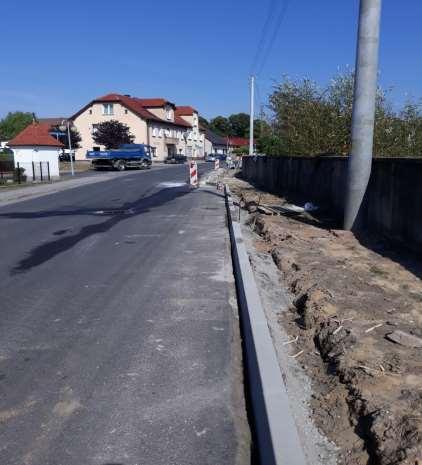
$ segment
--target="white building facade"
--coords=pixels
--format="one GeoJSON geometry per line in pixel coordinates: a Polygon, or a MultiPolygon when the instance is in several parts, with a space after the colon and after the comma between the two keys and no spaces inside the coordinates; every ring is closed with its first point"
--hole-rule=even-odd
{"type": "Polygon", "coordinates": [[[134,137],[134,143],[150,145],[152,147],[153,161],[161,161],[179,154],[194,158],[204,157],[204,138],[199,129],[199,120],[198,113],[190,107],[177,107],[172,103],[162,98],[144,99],[118,94],[109,94],[92,101],[70,118],[81,136],[80,148],[76,149],[76,160],[86,160],[86,152],[93,150],[103,150],[104,147],[96,143],[93,138],[98,124],[112,120],[116,120],[128,126],[130,132],[134,137]]]}
{"type": "Polygon", "coordinates": [[[50,135],[51,125],[46,123],[40,123],[34,122],[26,128],[8,143],[14,154],[14,166],[24,169],[24,174],[28,180],[34,179],[41,180],[50,178],[54,179],[59,177],[59,156],[64,145],[50,135]]]}

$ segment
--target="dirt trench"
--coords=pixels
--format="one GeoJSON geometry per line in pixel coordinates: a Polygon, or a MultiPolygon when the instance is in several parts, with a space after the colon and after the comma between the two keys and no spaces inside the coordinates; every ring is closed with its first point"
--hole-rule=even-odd
{"type": "Polygon", "coordinates": [[[274,209],[267,209],[264,205],[286,205],[286,200],[257,190],[246,182],[230,178],[228,181],[241,206],[250,212],[249,225],[265,240],[255,243],[258,249],[271,255],[281,274],[281,286],[288,288],[292,302],[289,312],[283,314],[279,321],[295,340],[292,350],[300,354],[298,359],[312,380],[314,394],[311,405],[314,420],[318,426],[339,448],[338,464],[351,465],[422,465],[422,284],[420,280],[422,265],[416,258],[405,255],[399,255],[405,265],[363,246],[351,233],[331,229],[306,212],[294,216],[274,215],[274,209]]]}

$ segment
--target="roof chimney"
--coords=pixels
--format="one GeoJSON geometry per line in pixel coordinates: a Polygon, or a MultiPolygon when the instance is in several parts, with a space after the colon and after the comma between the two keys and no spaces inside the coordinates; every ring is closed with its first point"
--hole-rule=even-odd
{"type": "Polygon", "coordinates": [[[131,97],[131,95],[129,94],[124,94],[125,97],[131,97]]]}

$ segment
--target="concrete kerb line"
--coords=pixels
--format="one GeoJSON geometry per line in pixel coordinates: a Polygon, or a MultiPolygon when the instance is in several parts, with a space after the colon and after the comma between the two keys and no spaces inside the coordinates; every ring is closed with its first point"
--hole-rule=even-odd
{"type": "Polygon", "coordinates": [[[240,223],[236,221],[233,202],[229,188],[226,184],[225,189],[226,204],[236,286],[239,302],[242,336],[244,341],[248,388],[250,396],[258,456],[262,465],[306,465],[306,461],[294,419],[290,411],[289,400],[270,333],[266,317],[261,303],[258,290],[242,236],[240,223]]]}

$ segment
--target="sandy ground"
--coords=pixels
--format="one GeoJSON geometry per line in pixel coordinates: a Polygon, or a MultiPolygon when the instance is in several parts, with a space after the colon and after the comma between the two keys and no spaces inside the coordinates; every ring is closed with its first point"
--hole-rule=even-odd
{"type": "MultiPolygon", "coordinates": [[[[337,463],[347,465],[422,465],[422,282],[422,264],[418,259],[375,238],[367,238],[364,246],[353,234],[330,229],[330,222],[308,213],[274,214],[275,209],[286,204],[285,199],[259,191],[244,181],[229,176],[225,178],[245,211],[249,230],[256,235],[249,243],[252,263],[255,268],[258,282],[262,290],[270,277],[262,278],[265,260],[269,260],[278,270],[278,288],[288,297],[287,311],[280,311],[287,304],[272,298],[272,305],[279,330],[272,332],[282,366],[286,349],[312,387],[310,394],[300,393],[302,404],[311,411],[312,421],[325,436],[337,446],[337,463]],[[283,332],[288,338],[286,345],[278,339],[283,332]],[[256,265],[257,256],[262,265],[256,265]]],[[[325,457],[324,463],[332,463],[334,451],[329,442],[323,442],[318,455],[325,457]]],[[[305,431],[304,441],[318,441],[314,436],[307,436],[305,431]]],[[[290,367],[287,371],[298,377],[297,369],[290,367]]]]}

